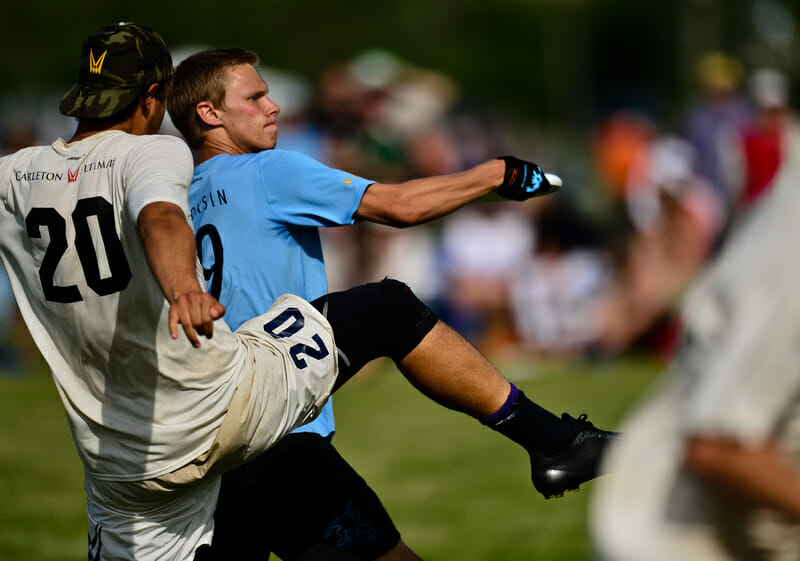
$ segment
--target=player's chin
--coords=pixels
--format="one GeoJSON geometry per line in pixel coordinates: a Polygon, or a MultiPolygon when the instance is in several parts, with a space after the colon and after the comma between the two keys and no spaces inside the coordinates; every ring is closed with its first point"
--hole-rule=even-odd
{"type": "Polygon", "coordinates": [[[269,129],[263,139],[262,146],[263,150],[275,148],[277,141],[277,128],[272,126],[271,130],[269,129]]]}

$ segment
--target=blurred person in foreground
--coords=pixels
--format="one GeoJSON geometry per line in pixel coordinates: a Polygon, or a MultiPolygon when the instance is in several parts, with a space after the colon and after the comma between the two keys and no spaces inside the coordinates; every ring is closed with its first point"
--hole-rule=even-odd
{"type": "Polygon", "coordinates": [[[669,357],[674,350],[674,312],[684,290],[709,259],[724,230],[726,219],[725,202],[711,186],[694,172],[695,151],[684,139],[673,136],[659,136],[638,151],[631,165],[626,186],[625,206],[632,230],[614,280],[600,299],[595,315],[596,347],[605,353],[616,354],[628,349],[645,335],[652,337],[661,356],[669,357]]]}
{"type": "MultiPolygon", "coordinates": [[[[328,290],[318,228],[364,221],[403,227],[432,220],[492,192],[519,201],[556,190],[538,166],[513,158],[495,159],[458,174],[417,179],[397,184],[375,182],[324,165],[304,155],[276,148],[279,108],[268,96],[268,87],[256,70],[257,56],[251,51],[236,48],[199,52],[179,64],[168,103],[171,119],[198,155],[189,197],[199,253],[210,292],[226,306],[228,319],[235,327],[287,291],[308,299],[320,297],[328,290]],[[526,186],[514,192],[504,186],[510,181],[526,186]]],[[[213,547],[202,558],[265,556],[272,550],[285,561],[320,559],[419,559],[403,542],[376,495],[330,444],[335,429],[330,403],[319,420],[291,436],[251,464],[224,476],[213,547]],[[334,530],[343,520],[360,523],[343,541],[334,530]]],[[[542,430],[550,436],[549,455],[574,454],[569,449],[582,427],[553,416],[551,427],[542,430]]],[[[539,485],[539,491],[548,498],[564,489],[539,485]]],[[[384,315],[383,321],[392,325],[396,318],[384,315]]]]}
{"type": "Polygon", "coordinates": [[[697,279],[684,301],[684,330],[680,347],[666,374],[622,426],[627,436],[610,448],[603,466],[614,473],[596,486],[590,513],[594,541],[602,561],[785,561],[798,559],[800,552],[800,343],[800,262],[792,250],[800,222],[800,166],[796,157],[780,173],[772,190],[734,233],[714,263],[697,279]]]}
{"type": "MultiPolygon", "coordinates": [[[[49,145],[28,147],[0,160],[0,255],[21,312],[52,372],[85,472],[89,561],[192,561],[199,546],[210,543],[221,474],[258,457],[296,427],[316,417],[328,396],[371,360],[388,355],[417,389],[444,406],[467,413],[529,450],[534,484],[549,491],[576,487],[596,474],[597,460],[609,436],[583,419],[559,418],[534,404],[496,371],[475,349],[442,322],[401,282],[388,280],[307,301],[284,293],[271,308],[232,331],[222,319],[225,308],[204,289],[190,221],[187,191],[193,168],[190,151],[180,139],[159,135],[173,73],[171,56],[161,36],[137,24],[121,23],[91,33],[83,43],[77,82],[62,99],[60,111],[79,120],[70,141],[59,138],[49,145]],[[570,442],[555,446],[562,454],[546,453],[559,437],[570,442]]],[[[248,497],[244,505],[270,505],[268,496],[248,497]]],[[[506,183],[496,170],[506,188],[525,191],[523,182],[506,183]]],[[[317,559],[335,559],[331,552],[317,552],[317,559]]]]}

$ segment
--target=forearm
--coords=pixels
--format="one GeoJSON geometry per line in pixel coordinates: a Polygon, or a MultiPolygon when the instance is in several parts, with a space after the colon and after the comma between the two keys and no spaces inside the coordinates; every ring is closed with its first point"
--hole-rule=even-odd
{"type": "Polygon", "coordinates": [[[169,317],[169,331],[173,339],[178,338],[178,324],[182,326],[184,332],[194,347],[201,347],[199,336],[212,337],[214,328],[214,321],[225,313],[224,307],[213,297],[202,289],[196,274],[196,259],[194,235],[180,208],[172,203],[153,203],[146,206],[140,213],[138,219],[138,229],[146,254],[149,265],[159,285],[170,304],[169,317]]]}
{"type": "Polygon", "coordinates": [[[756,448],[746,448],[734,442],[707,438],[693,438],[687,448],[686,466],[690,471],[705,481],[750,504],[777,510],[795,521],[800,523],[800,473],[797,469],[772,441],[756,448]]]}
{"type": "Polygon", "coordinates": [[[501,160],[492,160],[457,174],[416,179],[399,184],[373,184],[366,191],[356,214],[358,218],[384,224],[403,227],[430,221],[450,213],[467,204],[491,193],[502,183],[506,164],[501,160]]]}
{"type": "Polygon", "coordinates": [[[140,235],[151,270],[168,301],[173,304],[180,296],[192,292],[202,292],[196,274],[195,262],[196,258],[194,236],[192,230],[179,207],[168,203],[153,203],[145,207],[140,214],[138,223],[140,235]]]}

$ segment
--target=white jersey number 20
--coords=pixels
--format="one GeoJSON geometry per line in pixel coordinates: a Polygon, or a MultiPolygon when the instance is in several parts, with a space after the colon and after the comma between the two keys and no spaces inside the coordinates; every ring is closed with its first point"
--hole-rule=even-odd
{"type": "MultiPolygon", "coordinates": [[[[87,285],[101,297],[126,289],[132,274],[116,230],[112,205],[102,197],[90,197],[79,201],[70,216],[75,230],[75,246],[87,285]],[[100,233],[110,274],[102,278],[89,221],[94,217],[100,233]]],[[[49,301],[63,303],[79,302],[83,300],[77,285],[63,286],[56,286],[54,280],[56,270],[68,247],[66,220],[55,208],[39,207],[31,209],[25,220],[28,237],[35,239],[42,238],[42,226],[48,229],[49,241],[39,271],[39,275],[45,297],[49,301]]]]}

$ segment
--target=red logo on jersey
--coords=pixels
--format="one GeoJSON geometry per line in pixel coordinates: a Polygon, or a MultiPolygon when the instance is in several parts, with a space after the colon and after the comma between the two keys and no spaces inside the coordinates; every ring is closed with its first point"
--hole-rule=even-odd
{"type": "Polygon", "coordinates": [[[67,170],[68,182],[74,182],[77,180],[80,169],[81,168],[77,168],[73,173],[70,169],[67,170]]]}

